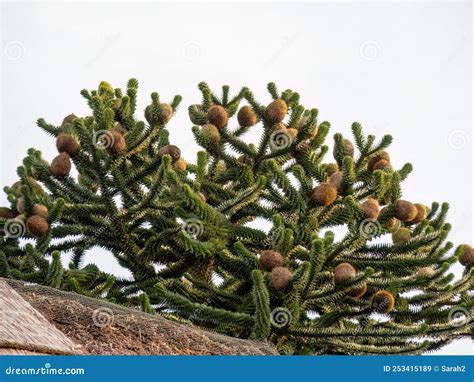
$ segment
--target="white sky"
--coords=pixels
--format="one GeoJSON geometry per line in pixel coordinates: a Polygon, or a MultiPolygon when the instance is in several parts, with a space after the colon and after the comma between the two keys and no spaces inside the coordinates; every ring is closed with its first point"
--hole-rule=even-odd
{"type": "MultiPolygon", "coordinates": [[[[218,4],[214,3],[57,3],[2,3],[2,88],[0,138],[0,183],[2,187],[17,180],[15,171],[29,147],[39,148],[48,160],[56,155],[54,143],[35,124],[37,117],[43,117],[49,122],[59,124],[67,114],[85,115],[89,110],[79,91],[84,88],[95,88],[101,80],[108,80],[115,87],[124,87],[128,78],[135,77],[140,81],[139,110],[144,110],[152,91],[159,91],[162,101],[170,101],[177,92],[184,97],[183,106],[170,124],[171,140],[182,148],[184,157],[194,162],[197,146],[193,141],[186,110],[188,104],[199,102],[198,82],[205,80],[215,89],[226,83],[235,91],[247,85],[263,103],[267,102],[266,83],[274,80],[281,89],[291,88],[299,92],[303,105],[320,109],[320,119],[332,122],[330,137],[337,131],[349,136],[352,121],[360,121],[367,131],[380,137],[386,133],[394,135],[394,142],[390,150],[393,164],[398,168],[408,161],[414,163],[414,171],[403,185],[404,197],[415,202],[449,201],[451,207],[449,219],[454,228],[449,239],[455,243],[473,243],[472,174],[472,106],[471,43],[472,5],[468,2],[451,3],[447,2],[393,2],[277,3],[218,4]]],[[[111,256],[102,251],[93,251],[87,259],[114,273],[124,274],[111,256]]],[[[439,354],[473,354],[472,343],[467,339],[448,345],[439,354]]],[[[458,276],[462,269],[458,264],[454,269],[458,276]]],[[[0,205],[6,201],[2,192],[0,205]]]]}

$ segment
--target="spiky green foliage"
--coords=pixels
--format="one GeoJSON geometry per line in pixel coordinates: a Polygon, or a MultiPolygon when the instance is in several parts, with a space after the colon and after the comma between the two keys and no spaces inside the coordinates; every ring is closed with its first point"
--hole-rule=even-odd
{"type": "Polygon", "coordinates": [[[271,110],[258,102],[246,87],[231,98],[228,85],[222,88],[222,98],[215,95],[206,83],[201,83],[202,103],[188,107],[196,142],[205,149],[198,153],[196,163],[185,166],[175,148],[169,148],[167,124],[182,99],[178,95],[167,105],[154,92],[145,111],[146,123],[136,119],[138,81],[131,79],[125,93],[104,82],[95,91],[81,91],[92,110],[92,116],[66,118],[59,128],[40,119],[37,124],[53,137],[70,133],[80,144],[80,150],[70,155],[81,180],[54,174],[39,151],[31,148],[18,171],[19,183],[5,188],[12,211],[2,212],[0,223],[5,226],[0,251],[0,276],[22,279],[109,300],[171,317],[232,336],[273,341],[282,354],[375,354],[418,353],[433,350],[456,338],[473,334],[472,263],[467,265],[461,278],[455,281],[450,266],[470,248],[462,245],[452,254],[453,243],[445,241],[451,228],[445,221],[449,205],[433,203],[426,213],[402,222],[397,204],[401,197],[401,183],[411,171],[410,163],[400,169],[374,162],[393,141],[387,134],[378,143],[373,135],[366,136],[357,122],[352,127],[356,149],[342,134],[334,134],[333,164],[325,160],[330,148],[325,144],[331,124],[318,121],[318,109],[305,109],[295,91],[279,92],[274,83],[267,87],[272,98],[287,106],[279,123],[275,123],[281,110],[271,110]],[[85,252],[98,246],[109,250],[121,266],[131,271],[131,279],[117,279],[91,264],[82,265],[85,252]],[[47,207],[48,233],[36,238],[24,225],[38,203],[47,207]],[[210,122],[206,111],[215,104],[224,107],[229,123],[216,131],[200,127],[210,122]],[[243,101],[250,105],[258,124],[240,127],[234,117],[243,101]],[[368,199],[384,207],[371,216],[362,203],[368,199]],[[259,142],[249,142],[243,137],[251,128],[261,131],[259,142]],[[63,269],[59,254],[69,252],[73,258],[67,269],[63,269]],[[252,222],[266,219],[272,226],[267,232],[252,222]],[[265,249],[274,251],[267,263],[260,256],[265,249]],[[349,271],[347,275],[334,271],[342,262],[349,271]],[[316,193],[321,183],[332,192],[316,193]]]}

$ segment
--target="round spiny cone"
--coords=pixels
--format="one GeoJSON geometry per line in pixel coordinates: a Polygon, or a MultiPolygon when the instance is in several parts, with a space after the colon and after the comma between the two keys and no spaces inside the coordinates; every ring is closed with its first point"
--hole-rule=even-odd
{"type": "Polygon", "coordinates": [[[21,188],[21,181],[17,181],[13,183],[11,187],[10,187],[13,193],[16,197],[20,197],[22,195],[21,188]]]}
{"type": "Polygon", "coordinates": [[[361,298],[366,293],[368,288],[366,283],[363,283],[361,287],[357,288],[354,289],[349,292],[349,296],[353,297],[354,298],[361,298]]]}
{"type": "Polygon", "coordinates": [[[329,163],[327,164],[326,165],[326,171],[328,175],[329,176],[330,176],[339,171],[339,168],[337,163],[329,163]]]}
{"type": "Polygon", "coordinates": [[[396,203],[396,217],[400,220],[405,222],[409,222],[413,220],[417,216],[418,212],[417,207],[416,209],[415,205],[410,202],[403,200],[398,200],[396,203]]]}
{"type": "Polygon", "coordinates": [[[106,149],[109,154],[112,155],[120,155],[126,152],[127,150],[127,145],[125,139],[121,133],[115,130],[113,130],[106,133],[109,135],[110,141],[107,145],[106,149]]]}
{"type": "Polygon", "coordinates": [[[81,148],[80,144],[77,139],[72,136],[71,134],[61,133],[57,136],[56,143],[56,145],[58,152],[65,152],[69,154],[70,156],[74,156],[80,149],[81,148]]]}
{"type": "Polygon", "coordinates": [[[474,248],[468,245],[463,245],[464,249],[463,253],[459,256],[459,261],[462,265],[467,266],[474,264],[474,248]]]}
{"type": "Polygon", "coordinates": [[[337,198],[337,188],[333,184],[327,183],[322,183],[313,189],[312,194],[312,201],[318,206],[327,206],[333,203],[337,198]]]}
{"type": "Polygon", "coordinates": [[[336,187],[336,188],[339,193],[342,189],[343,181],[343,176],[342,172],[338,171],[337,171],[330,176],[330,178],[329,182],[336,187]]]}
{"type": "Polygon", "coordinates": [[[426,219],[427,215],[427,209],[424,205],[416,203],[414,205],[417,210],[417,214],[414,219],[409,222],[412,224],[417,224],[421,222],[422,220],[426,219]]]}
{"type": "Polygon", "coordinates": [[[126,130],[121,123],[117,122],[115,122],[113,127],[113,131],[115,131],[123,135],[126,133],[126,130]]]}
{"type": "Polygon", "coordinates": [[[388,162],[390,162],[390,158],[388,153],[385,151],[380,151],[375,155],[370,158],[367,165],[369,170],[373,170],[376,163],[382,160],[384,160],[388,162]]]}
{"type": "Polygon", "coordinates": [[[278,290],[282,290],[286,289],[289,285],[291,281],[293,275],[292,275],[291,271],[284,267],[274,267],[271,273],[271,283],[274,288],[278,290]]]}
{"type": "Polygon", "coordinates": [[[283,121],[288,111],[288,107],[285,101],[281,99],[276,99],[267,106],[265,112],[265,116],[268,121],[274,124],[279,123],[283,121]]]}
{"type": "Polygon", "coordinates": [[[391,171],[393,169],[390,163],[386,160],[382,159],[375,163],[372,168],[374,170],[382,170],[386,169],[391,171]]]}
{"type": "Polygon", "coordinates": [[[16,205],[16,209],[20,215],[25,213],[25,198],[22,196],[17,199],[16,205]]]}
{"type": "Polygon", "coordinates": [[[49,229],[49,226],[47,221],[44,217],[36,215],[32,215],[32,216],[28,218],[27,223],[26,223],[28,231],[33,235],[37,237],[42,237],[46,235],[49,229]]]}
{"type": "Polygon", "coordinates": [[[286,133],[291,137],[292,141],[295,140],[298,134],[298,130],[294,128],[287,128],[286,133]]]}
{"type": "Polygon", "coordinates": [[[399,244],[408,242],[411,238],[412,236],[411,232],[408,228],[404,227],[402,227],[395,231],[392,235],[392,240],[394,244],[399,244]]]}
{"type": "Polygon", "coordinates": [[[377,219],[379,215],[380,211],[380,207],[378,202],[376,199],[370,198],[366,200],[361,204],[361,210],[362,208],[364,218],[369,219],[377,219]]]}
{"type": "Polygon", "coordinates": [[[180,159],[181,153],[180,149],[177,146],[173,145],[166,145],[158,150],[158,155],[161,157],[165,155],[170,155],[173,163],[174,163],[180,159]]]}
{"type": "Polygon", "coordinates": [[[427,277],[431,277],[435,272],[434,268],[427,266],[429,267],[424,267],[419,269],[416,273],[416,277],[423,278],[427,277]]]}
{"type": "Polygon", "coordinates": [[[228,114],[225,108],[219,105],[213,105],[208,109],[207,116],[208,121],[215,126],[220,129],[224,128],[227,124],[228,120],[228,114]]]}
{"type": "Polygon", "coordinates": [[[336,267],[334,271],[334,281],[336,285],[340,285],[346,283],[350,280],[354,278],[356,275],[356,270],[351,264],[347,263],[341,263],[336,266],[336,267]]]}
{"type": "Polygon", "coordinates": [[[64,118],[60,127],[61,131],[67,124],[73,124],[74,122],[77,118],[77,116],[73,114],[70,114],[64,118]]]}
{"type": "Polygon", "coordinates": [[[216,126],[215,126],[211,124],[206,124],[202,126],[201,131],[202,135],[213,144],[219,144],[221,140],[221,136],[219,131],[216,126]]]}
{"type": "Polygon", "coordinates": [[[160,121],[161,122],[165,124],[169,122],[173,115],[173,110],[172,106],[166,103],[162,103],[161,105],[160,103],[161,108],[161,112],[160,121]]]}
{"type": "Polygon", "coordinates": [[[48,210],[46,206],[42,204],[36,204],[33,206],[32,213],[34,215],[40,216],[46,218],[47,218],[48,214],[48,210]]]}
{"type": "Polygon", "coordinates": [[[259,259],[259,263],[260,267],[266,271],[272,271],[274,268],[283,266],[283,258],[281,254],[279,252],[271,250],[265,250],[261,252],[259,259]]]}
{"type": "Polygon", "coordinates": [[[372,306],[377,312],[382,313],[388,313],[393,310],[395,303],[395,299],[394,295],[390,292],[385,290],[382,290],[375,293],[372,300],[372,306]]]}
{"type": "Polygon", "coordinates": [[[71,165],[70,156],[65,152],[63,152],[56,156],[51,163],[50,169],[52,174],[55,176],[60,177],[64,177],[68,176],[71,169],[71,165]]]}
{"type": "Polygon", "coordinates": [[[186,162],[181,158],[174,162],[172,166],[174,170],[181,172],[185,171],[187,166],[186,162]]]}
{"type": "Polygon", "coordinates": [[[249,127],[254,126],[257,122],[257,116],[251,107],[246,105],[242,107],[239,111],[237,115],[237,119],[240,126],[243,127],[249,127]]]}
{"type": "Polygon", "coordinates": [[[0,207],[0,218],[8,219],[12,219],[15,217],[15,213],[9,208],[5,207],[0,207]]]}
{"type": "MultiPolygon", "coordinates": [[[[341,144],[343,152],[343,156],[349,156],[353,157],[354,155],[354,147],[351,141],[345,138],[343,138],[341,142],[341,144]]],[[[333,156],[336,157],[336,151],[334,147],[333,156]]]]}

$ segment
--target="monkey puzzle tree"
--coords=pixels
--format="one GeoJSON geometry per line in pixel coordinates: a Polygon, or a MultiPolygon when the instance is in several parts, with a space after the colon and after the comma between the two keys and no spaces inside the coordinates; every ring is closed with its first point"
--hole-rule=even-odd
{"type": "Polygon", "coordinates": [[[411,171],[410,163],[397,170],[392,167],[387,149],[393,139],[387,134],[377,144],[374,135],[365,136],[359,123],[352,124],[355,146],[340,134],[334,134],[333,161],[326,162],[329,122],[318,122],[318,109],[305,109],[294,90],[278,91],[273,83],[267,86],[273,102],[263,107],[245,87],[234,97],[229,96],[229,87],[225,86],[219,99],[204,82],[199,85],[203,102],[188,107],[196,142],[206,150],[198,153],[195,165],[183,161],[179,147],[169,143],[167,126],[182,99],[177,95],[171,103],[161,103],[157,93],[152,93],[151,104],[145,108],[145,123],[134,118],[138,81],[131,79],[124,94],[103,81],[96,92],[81,91],[92,109],[92,117],[67,116],[59,128],[40,119],[37,124],[55,138],[59,154],[49,165],[37,150],[31,149],[18,171],[20,181],[6,189],[11,206],[0,211],[5,235],[0,251],[0,275],[41,283],[134,306],[232,336],[273,341],[282,354],[312,354],[417,353],[438,348],[452,339],[472,334],[472,268],[474,249],[463,244],[452,253],[453,244],[445,241],[451,227],[445,221],[449,205],[433,203],[429,208],[402,199],[400,184],[411,171]],[[115,278],[91,264],[82,266],[84,252],[94,247],[106,247],[132,276],[126,279],[115,278]],[[458,259],[466,268],[459,281],[448,270],[458,259]],[[260,129],[260,141],[250,143],[243,137],[251,129],[260,129]],[[72,251],[72,262],[63,270],[60,253],[72,251]],[[268,233],[252,222],[265,220],[272,224],[268,233]],[[70,176],[72,162],[80,175],[77,181],[70,176]]]}

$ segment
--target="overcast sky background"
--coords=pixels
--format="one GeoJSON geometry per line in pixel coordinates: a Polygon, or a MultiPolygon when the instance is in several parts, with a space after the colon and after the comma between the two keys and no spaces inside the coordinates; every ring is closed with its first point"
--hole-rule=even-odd
{"type": "MultiPolygon", "coordinates": [[[[399,168],[406,162],[414,163],[414,171],[403,185],[403,197],[409,200],[430,205],[432,201],[448,201],[451,206],[449,219],[454,228],[449,239],[456,244],[473,243],[472,174],[472,74],[472,5],[467,2],[410,2],[398,4],[389,2],[293,3],[193,3],[51,3],[2,3],[2,86],[0,138],[0,182],[2,187],[16,181],[16,169],[29,147],[37,147],[49,161],[57,154],[54,143],[34,123],[40,117],[59,125],[64,117],[73,112],[82,117],[89,113],[86,103],[79,93],[82,88],[95,89],[101,80],[107,80],[115,87],[124,87],[129,77],[140,80],[139,107],[140,114],[148,103],[151,91],[158,91],[163,102],[170,101],[176,93],[184,97],[183,106],[169,125],[171,141],[181,147],[184,158],[194,162],[198,146],[194,143],[186,110],[188,104],[200,102],[199,82],[205,80],[215,89],[226,83],[236,92],[243,86],[249,86],[263,104],[269,101],[265,84],[274,80],[281,89],[292,88],[300,93],[302,102],[307,108],[318,107],[320,119],[331,121],[331,137],[336,131],[350,137],[351,122],[360,121],[367,132],[379,137],[389,132],[395,139],[390,151],[394,167],[399,168]]],[[[113,273],[125,275],[110,254],[95,249],[86,259],[113,273]]],[[[467,339],[448,345],[439,354],[473,354],[472,342],[467,339]]],[[[457,264],[454,270],[458,277],[463,269],[457,264]]],[[[6,199],[2,192],[0,204],[4,206],[6,199]]]]}

